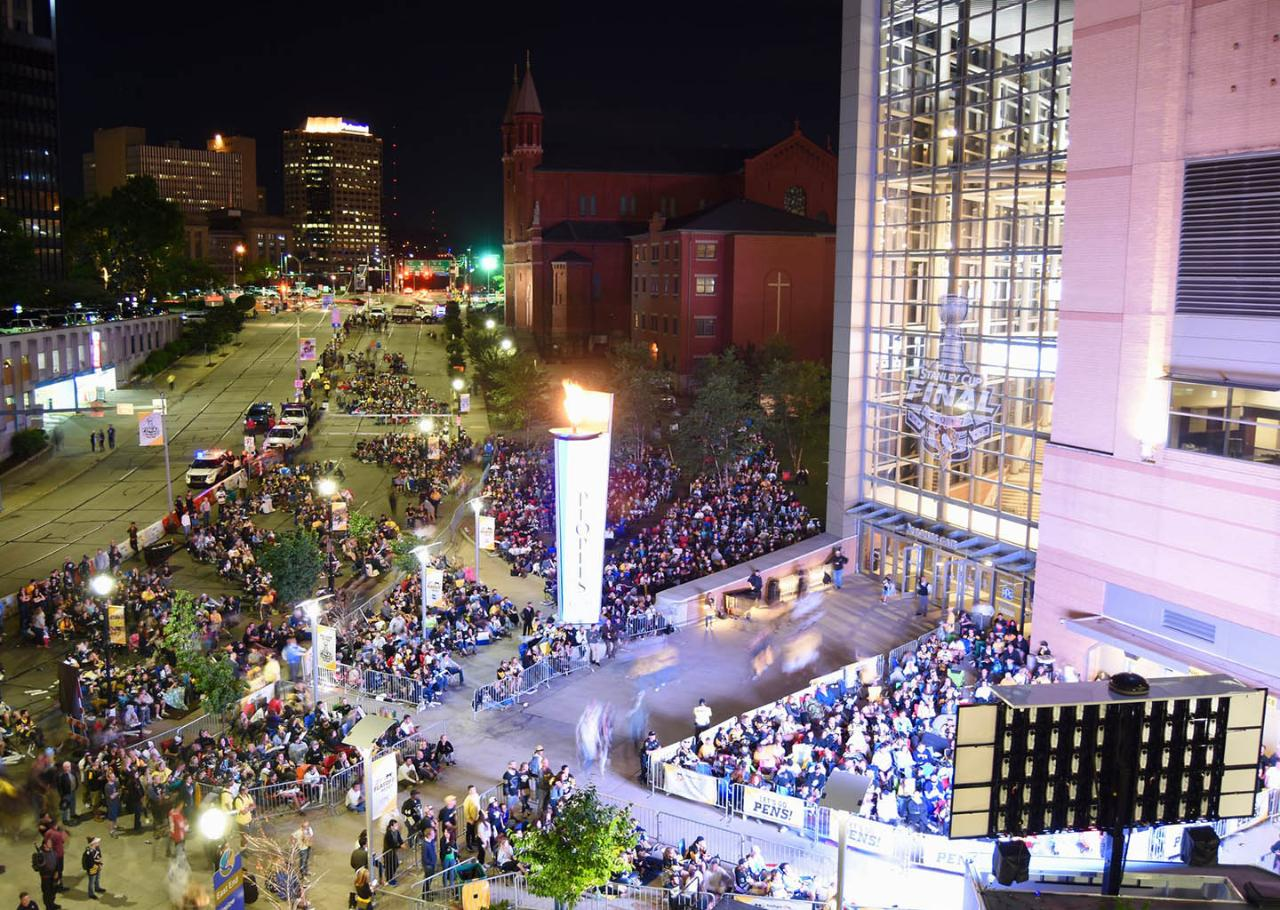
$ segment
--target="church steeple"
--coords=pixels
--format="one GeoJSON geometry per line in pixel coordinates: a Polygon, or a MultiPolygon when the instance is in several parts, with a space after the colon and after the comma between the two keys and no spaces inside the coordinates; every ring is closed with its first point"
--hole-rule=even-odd
{"type": "Polygon", "coordinates": [[[542,115],[542,111],[532,75],[531,64],[531,56],[526,51],[526,68],[523,82],[520,87],[515,107],[515,114],[542,115]]]}

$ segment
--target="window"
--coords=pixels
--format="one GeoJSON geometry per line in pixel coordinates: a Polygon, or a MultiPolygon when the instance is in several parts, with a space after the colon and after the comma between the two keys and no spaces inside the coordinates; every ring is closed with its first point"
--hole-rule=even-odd
{"type": "Polygon", "coordinates": [[[716,337],[716,317],[694,316],[694,333],[695,337],[704,338],[716,337]]]}
{"type": "Polygon", "coordinates": [[[635,194],[629,195],[622,195],[619,200],[619,214],[622,216],[636,216],[638,202],[635,194]]]}
{"type": "Polygon", "coordinates": [[[1280,393],[1208,384],[1174,383],[1170,411],[1169,446],[1175,449],[1280,465],[1280,393]]]}
{"type": "Polygon", "coordinates": [[[661,245],[657,243],[653,243],[650,248],[650,261],[655,262],[659,261],[661,245]]]}
{"type": "Polygon", "coordinates": [[[716,259],[718,242],[699,242],[695,244],[695,258],[699,260],[712,260],[716,259]]]}
{"type": "Polygon", "coordinates": [[[593,194],[580,194],[579,199],[579,216],[593,216],[597,214],[596,196],[593,194]]]}
{"type": "Polygon", "coordinates": [[[664,334],[668,333],[669,327],[669,321],[667,316],[663,316],[661,320],[662,324],[662,331],[664,334]]]}
{"type": "Polygon", "coordinates": [[[672,328],[671,330],[672,334],[678,336],[679,332],[679,317],[672,317],[672,328]]]}
{"type": "Polygon", "coordinates": [[[658,277],[656,276],[649,276],[646,280],[648,293],[652,296],[657,296],[659,290],[658,277]]]}
{"type": "Polygon", "coordinates": [[[697,275],[695,278],[695,293],[699,295],[710,295],[716,292],[716,275],[697,275]]]}
{"type": "Polygon", "coordinates": [[[796,185],[792,185],[785,190],[784,197],[783,208],[790,213],[801,216],[806,216],[807,196],[803,187],[796,185]]]}

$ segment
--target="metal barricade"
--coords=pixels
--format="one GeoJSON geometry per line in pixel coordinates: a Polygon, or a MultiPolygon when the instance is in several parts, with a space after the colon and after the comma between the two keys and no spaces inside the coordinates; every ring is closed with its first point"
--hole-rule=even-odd
{"type": "Polygon", "coordinates": [[[354,782],[363,780],[363,762],[358,762],[353,765],[331,774],[325,779],[325,792],[327,801],[331,809],[340,809],[345,803],[346,794],[354,782]]]}
{"type": "Polygon", "coordinates": [[[635,615],[627,617],[626,624],[626,629],[623,636],[628,641],[663,632],[670,627],[668,620],[660,614],[653,615],[635,615]]]}
{"type": "Polygon", "coordinates": [[[326,805],[324,780],[317,784],[309,784],[295,780],[251,788],[243,792],[254,801],[254,818],[268,818],[287,813],[301,811],[305,808],[326,805]]]}
{"type": "Polygon", "coordinates": [[[128,745],[131,750],[151,745],[157,745],[180,735],[187,741],[197,736],[202,732],[207,732],[216,738],[222,735],[227,730],[226,725],[220,718],[206,713],[168,730],[137,741],[128,745]]]}
{"type": "Polygon", "coordinates": [[[479,687],[473,692],[472,703],[473,712],[513,707],[522,696],[531,694],[557,677],[566,676],[591,666],[588,653],[576,653],[584,649],[575,649],[575,653],[570,655],[555,655],[546,657],[522,671],[519,676],[509,677],[479,687]]]}

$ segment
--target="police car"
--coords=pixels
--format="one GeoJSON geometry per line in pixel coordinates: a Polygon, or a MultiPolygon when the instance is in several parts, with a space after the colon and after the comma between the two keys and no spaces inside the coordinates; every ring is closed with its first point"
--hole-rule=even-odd
{"type": "Polygon", "coordinates": [[[232,466],[228,458],[228,451],[219,449],[197,451],[186,473],[186,481],[189,488],[208,488],[231,474],[232,466]]]}

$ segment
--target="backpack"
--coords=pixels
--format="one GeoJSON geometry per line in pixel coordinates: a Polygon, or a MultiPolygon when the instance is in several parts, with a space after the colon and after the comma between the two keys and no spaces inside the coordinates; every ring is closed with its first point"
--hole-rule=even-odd
{"type": "Polygon", "coordinates": [[[90,849],[86,849],[82,855],[82,869],[87,872],[90,871],[93,865],[93,858],[90,849]]]}
{"type": "Polygon", "coordinates": [[[31,867],[33,871],[39,872],[43,873],[44,869],[43,855],[40,849],[33,850],[31,857],[31,867]]]}

